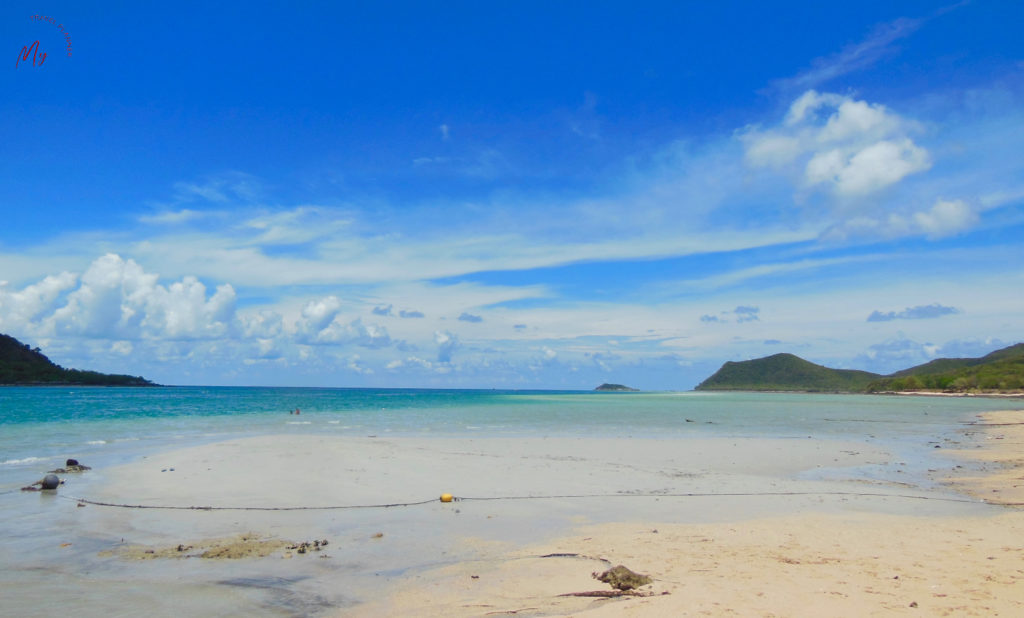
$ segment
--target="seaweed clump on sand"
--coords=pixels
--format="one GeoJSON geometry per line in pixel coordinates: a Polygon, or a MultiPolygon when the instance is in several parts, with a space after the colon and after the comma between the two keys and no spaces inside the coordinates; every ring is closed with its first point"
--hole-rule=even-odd
{"type": "Polygon", "coordinates": [[[592,574],[594,578],[600,581],[611,585],[614,589],[622,591],[629,591],[652,583],[651,578],[645,575],[639,574],[622,565],[618,565],[599,574],[595,573],[592,574]]]}

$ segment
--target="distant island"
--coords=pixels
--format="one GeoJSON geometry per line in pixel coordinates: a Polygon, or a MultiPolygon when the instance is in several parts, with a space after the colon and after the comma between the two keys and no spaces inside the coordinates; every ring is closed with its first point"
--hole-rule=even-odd
{"type": "Polygon", "coordinates": [[[727,362],[714,374],[699,384],[695,390],[708,391],[779,391],[869,393],[904,392],[970,393],[1001,393],[1024,394],[1024,343],[1019,343],[978,358],[943,358],[887,375],[882,375],[864,371],[833,369],[812,363],[792,354],[784,353],[747,361],[727,362]]]}
{"type": "Polygon", "coordinates": [[[34,349],[10,336],[0,333],[0,385],[64,385],[87,386],[158,386],[145,378],[133,376],[101,373],[97,372],[63,368],[49,360],[38,348],[34,349]]]}
{"type": "Polygon", "coordinates": [[[621,384],[604,383],[593,390],[598,391],[628,392],[639,392],[639,389],[632,388],[621,384]]]}

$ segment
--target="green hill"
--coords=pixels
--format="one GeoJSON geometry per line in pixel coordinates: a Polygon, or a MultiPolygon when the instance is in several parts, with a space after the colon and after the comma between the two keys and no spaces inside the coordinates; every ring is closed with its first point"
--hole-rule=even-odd
{"type": "Polygon", "coordinates": [[[862,371],[832,369],[812,363],[791,354],[778,354],[760,359],[738,362],[727,362],[713,375],[697,386],[696,390],[795,391],[812,392],[889,392],[912,391],[973,392],[1024,392],[1024,344],[1017,344],[978,358],[942,358],[885,376],[862,371]]]}
{"type": "Polygon", "coordinates": [[[696,390],[800,391],[819,392],[863,392],[869,383],[881,377],[877,374],[862,371],[833,369],[815,364],[788,353],[782,353],[760,359],[738,362],[726,362],[717,372],[697,386],[696,390]]]}
{"type": "Polygon", "coordinates": [[[51,361],[37,348],[33,349],[8,335],[0,334],[0,385],[84,385],[107,386],[154,386],[153,383],[141,377],[105,374],[97,372],[62,368],[51,361]]]}
{"type": "Polygon", "coordinates": [[[981,358],[969,359],[938,359],[922,365],[898,372],[868,384],[868,392],[928,390],[951,392],[1007,392],[1024,391],[1024,344],[1018,344],[992,352],[981,358]]]}

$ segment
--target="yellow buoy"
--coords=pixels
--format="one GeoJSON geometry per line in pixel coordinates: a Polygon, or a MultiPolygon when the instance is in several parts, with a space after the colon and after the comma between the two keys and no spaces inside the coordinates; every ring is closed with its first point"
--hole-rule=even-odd
{"type": "Polygon", "coordinates": [[[440,501],[445,503],[452,502],[454,498],[452,494],[448,493],[443,493],[440,497],[440,501]]]}

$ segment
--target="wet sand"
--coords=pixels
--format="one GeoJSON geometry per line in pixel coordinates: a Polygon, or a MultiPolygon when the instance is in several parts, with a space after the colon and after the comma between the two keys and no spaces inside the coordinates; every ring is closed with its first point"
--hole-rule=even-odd
{"type": "Polygon", "coordinates": [[[141,608],[154,596],[209,594],[208,609],[234,602],[242,613],[365,616],[731,615],[854,616],[911,613],[919,615],[1021,615],[1023,608],[1024,519],[1016,508],[993,506],[958,493],[976,486],[977,464],[954,467],[1007,447],[992,466],[1012,463],[1021,425],[970,426],[957,450],[938,448],[949,461],[932,484],[909,468],[934,465],[932,447],[922,439],[921,452],[931,458],[892,472],[903,457],[868,442],[806,439],[405,438],[286,436],[248,438],[158,453],[132,465],[94,472],[88,485],[67,487],[63,494],[87,499],[69,513],[91,553],[88,566],[117,582],[129,573],[141,608]],[[638,596],[609,598],[560,595],[613,590],[590,576],[620,563],[654,579],[638,596]],[[328,539],[326,548],[301,554],[290,546],[328,539]],[[446,491],[458,498],[447,504],[437,498],[446,491]]]}
{"type": "MultiPolygon", "coordinates": [[[[836,514],[810,510],[777,517],[756,517],[742,521],[706,524],[657,523],[650,520],[579,527],[572,535],[420,574],[389,597],[345,613],[350,616],[395,615],[442,616],[780,616],[1015,616],[1024,615],[1024,512],[1017,507],[1005,507],[985,516],[879,514],[864,510],[836,514]],[[575,592],[613,591],[591,576],[617,563],[651,577],[655,583],[640,589],[645,596],[606,598],[564,596],[575,592]]],[[[950,457],[975,464],[974,471],[941,479],[951,486],[979,498],[1017,504],[1024,502],[1024,411],[986,413],[965,434],[964,447],[950,457]]]]}

